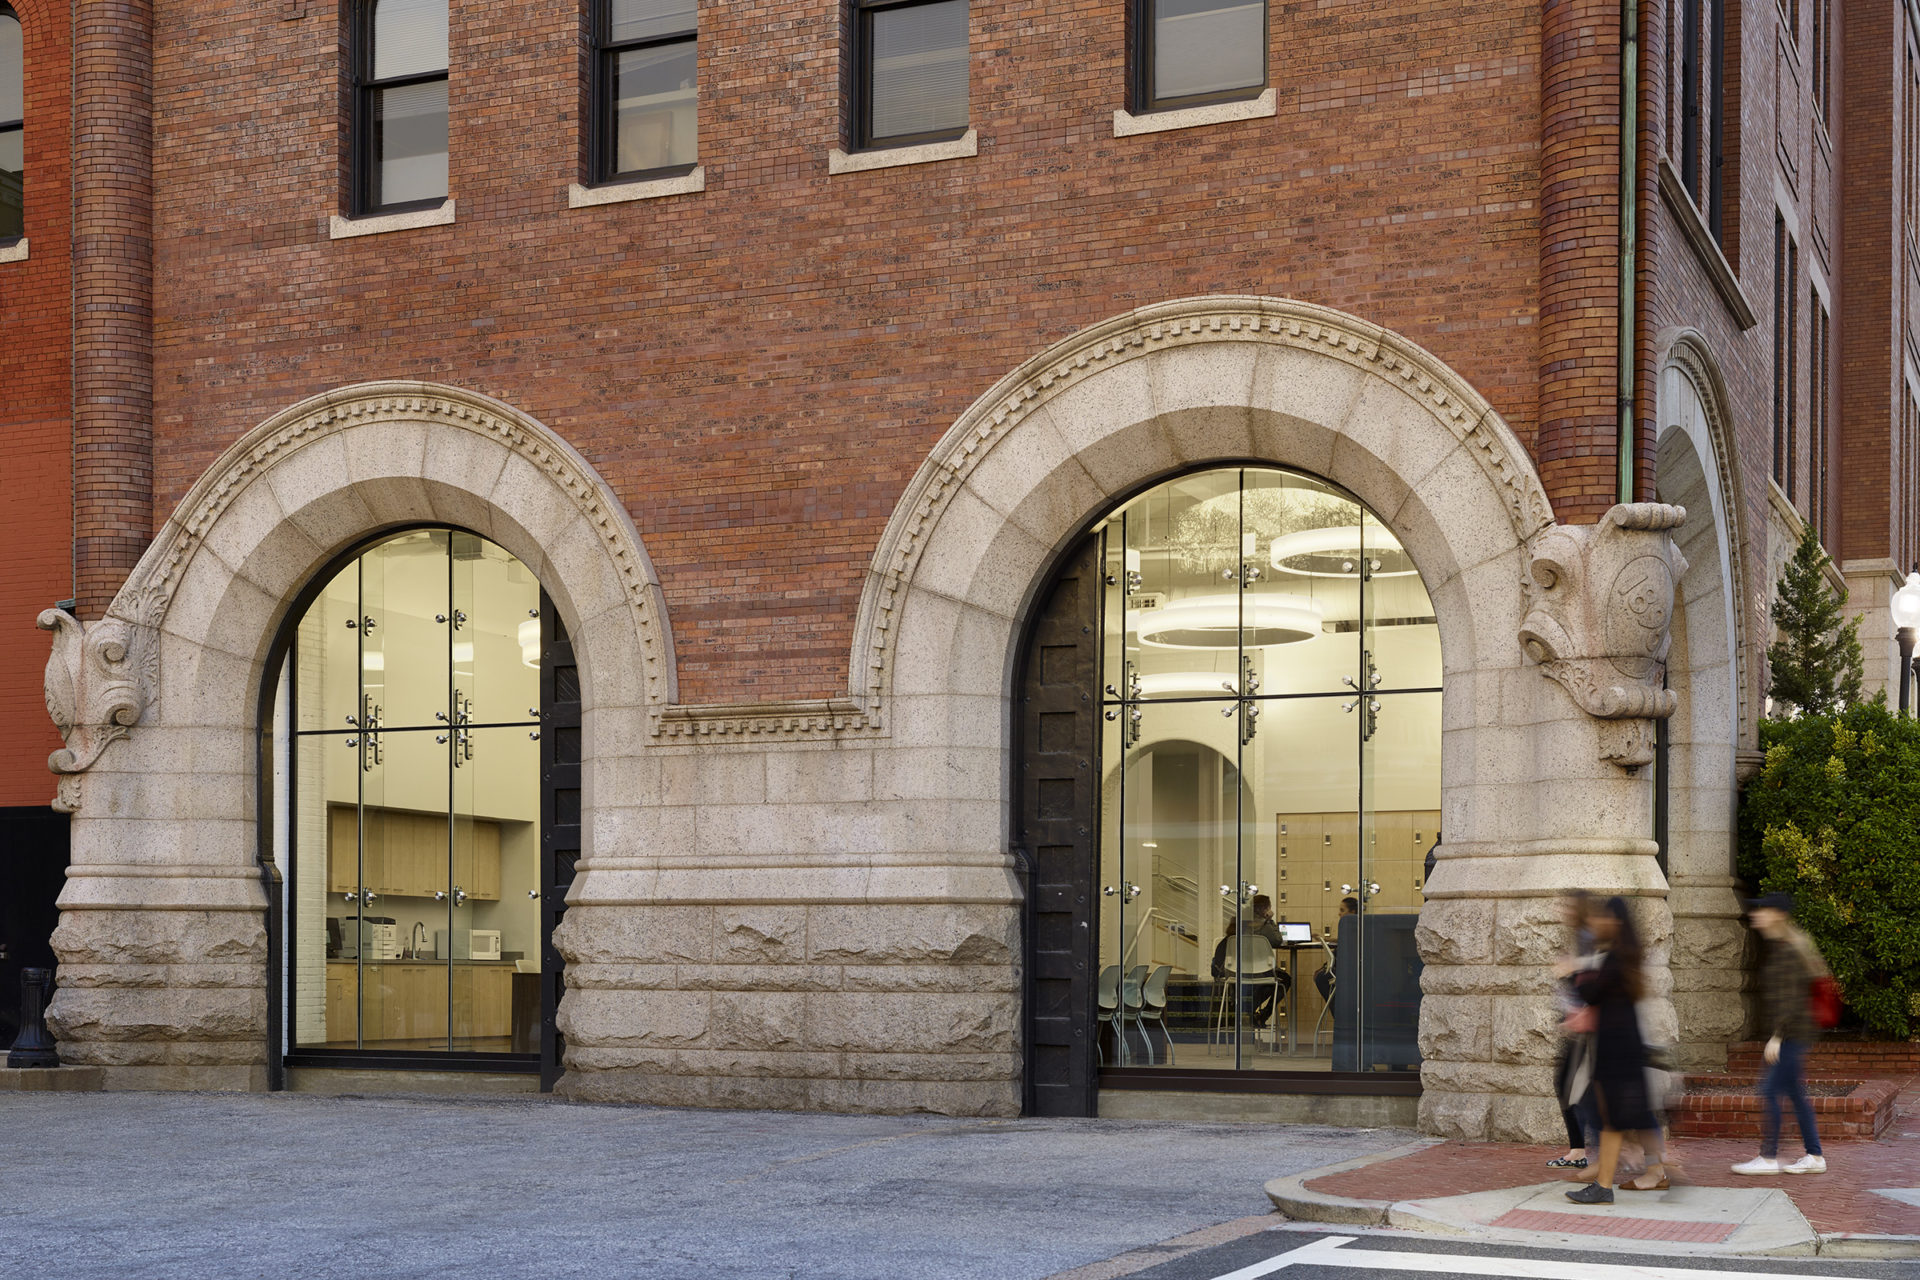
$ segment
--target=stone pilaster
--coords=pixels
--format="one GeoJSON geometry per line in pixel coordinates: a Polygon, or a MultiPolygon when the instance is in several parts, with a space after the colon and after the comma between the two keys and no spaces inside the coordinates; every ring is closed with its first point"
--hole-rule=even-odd
{"type": "Polygon", "coordinates": [[[1650,1036],[1671,1045],[1679,1035],[1671,998],[1674,919],[1651,831],[1652,720],[1672,715],[1675,699],[1661,687],[1677,584],[1686,565],[1668,534],[1685,520],[1684,510],[1661,503],[1614,506],[1595,526],[1551,526],[1532,539],[1527,563],[1528,610],[1517,637],[1535,666],[1509,671],[1491,704],[1501,708],[1502,734],[1480,731],[1481,757],[1466,763],[1477,776],[1524,782],[1497,813],[1456,813],[1450,799],[1443,830],[1473,833],[1443,845],[1419,928],[1425,998],[1421,1013],[1422,1129],[1448,1137],[1547,1142],[1562,1130],[1551,1079],[1558,1038],[1551,963],[1569,944],[1558,901],[1572,887],[1627,899],[1644,949],[1650,1036]]]}

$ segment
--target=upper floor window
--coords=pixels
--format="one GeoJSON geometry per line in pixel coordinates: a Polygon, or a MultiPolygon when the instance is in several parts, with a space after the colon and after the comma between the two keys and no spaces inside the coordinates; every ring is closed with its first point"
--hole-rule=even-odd
{"type": "Polygon", "coordinates": [[[1686,191],[1712,231],[1729,253],[1723,191],[1727,183],[1725,144],[1727,96],[1731,92],[1728,73],[1726,0],[1680,0],[1668,9],[1667,41],[1672,65],[1668,68],[1667,147],[1686,191]]]}
{"type": "Polygon", "coordinates": [[[949,140],[960,137],[968,127],[968,63],[969,29],[967,0],[855,0],[856,144],[863,147],[880,147],[949,140]]]}
{"type": "Polygon", "coordinates": [[[23,91],[24,65],[22,28],[17,16],[6,5],[0,5],[0,241],[17,239],[24,235],[24,182],[23,91]]]}
{"type": "Polygon", "coordinates": [[[1140,111],[1152,111],[1255,96],[1267,86],[1267,6],[1265,0],[1138,0],[1135,29],[1138,45],[1134,62],[1139,73],[1135,99],[1140,111]]]}
{"type": "Polygon", "coordinates": [[[597,180],[688,171],[697,160],[697,0],[596,0],[595,17],[594,101],[597,136],[594,175],[597,180]]]}
{"type": "Polygon", "coordinates": [[[362,7],[357,31],[354,170],[356,212],[369,213],[436,204],[448,195],[448,0],[374,0],[362,7]]]}
{"type": "Polygon", "coordinates": [[[1776,212],[1775,233],[1773,319],[1773,393],[1772,397],[1773,453],[1772,476],[1791,501],[1797,500],[1798,427],[1797,410],[1797,336],[1799,284],[1798,248],[1782,217],[1776,212]]]}

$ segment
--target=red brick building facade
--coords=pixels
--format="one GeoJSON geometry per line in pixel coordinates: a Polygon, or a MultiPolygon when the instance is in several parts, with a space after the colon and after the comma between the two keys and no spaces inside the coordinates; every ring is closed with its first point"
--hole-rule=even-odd
{"type": "MultiPolygon", "coordinates": [[[[15,364],[4,401],[14,554],[0,596],[15,628],[59,600],[152,646],[157,682],[61,791],[75,816],[75,874],[57,947],[86,985],[55,1008],[75,1058],[122,1069],[124,1083],[262,1083],[285,1046],[255,863],[268,777],[208,746],[201,767],[233,776],[231,849],[183,831],[152,856],[127,853],[131,819],[206,817],[200,801],[113,790],[104,772],[185,771],[138,754],[222,720],[178,717],[216,671],[257,700],[298,596],[320,567],[376,532],[416,523],[470,527],[512,549],[568,612],[564,537],[483,502],[519,464],[481,458],[471,518],[441,468],[442,434],[395,432],[383,480],[304,516],[284,485],[240,526],[231,511],[300,443],[369,413],[355,387],[397,381],[487,398],[517,414],[493,433],[536,460],[568,448],[619,508],[585,522],[634,530],[636,643],[632,733],[589,695],[593,740],[655,781],[589,784],[587,860],[600,879],[569,897],[568,1079],[581,1095],[1005,1111],[1023,1073],[1018,940],[995,943],[996,975],[961,981],[967,938],[1016,932],[1022,909],[1004,862],[1018,714],[1001,705],[986,743],[915,736],[893,704],[915,575],[956,526],[942,487],[975,466],[954,424],[976,422],[983,442],[1059,386],[1162,341],[1161,303],[1213,297],[1265,317],[1253,330],[1307,343],[1326,307],[1330,350],[1407,354],[1393,385],[1438,403],[1488,476],[1508,478],[1513,621],[1564,580],[1527,563],[1547,521],[1589,537],[1619,504],[1683,504],[1681,592],[1665,679],[1681,700],[1656,770],[1606,736],[1667,714],[1595,710],[1527,671],[1559,716],[1601,742],[1588,830],[1498,825],[1463,797],[1498,754],[1448,740],[1445,850],[1421,922],[1429,991],[1423,1121],[1438,1132],[1533,1133],[1547,1103],[1534,1045],[1452,1044],[1437,1021],[1471,1006],[1502,1029],[1534,957],[1475,952],[1498,842],[1579,859],[1527,891],[1543,905],[1575,876],[1656,902],[1689,1051],[1707,1061],[1742,1028],[1727,798],[1761,712],[1770,585],[1801,520],[1814,520],[1875,626],[1896,571],[1920,552],[1914,103],[1916,16],[1908,0],[1647,0],[1627,28],[1611,0],[1264,6],[1265,82],[1236,97],[1155,114],[1136,95],[1145,4],[968,5],[966,135],[897,150],[861,149],[850,93],[864,8],[841,1],[698,5],[698,167],[628,185],[594,182],[593,5],[450,6],[445,204],[367,216],[355,196],[357,4],[14,3],[26,34],[28,251],[0,264],[0,337],[15,364]],[[606,1030],[672,1018],[613,969],[660,962],[579,922],[647,904],[780,903],[818,893],[818,913],[884,900],[900,912],[987,912],[954,946],[909,947],[919,990],[973,992],[982,1028],[963,1072],[874,1067],[902,1092],[721,1089],[713,1054],[751,1053],[768,1079],[842,1079],[809,1052],[859,1055],[858,1039],[723,1029],[764,994],[750,975],[716,969],[701,986],[739,997],[677,1040],[606,1030]],[[724,836],[668,822],[669,809],[776,803],[772,742],[803,760],[982,747],[984,782],[955,793],[848,784],[845,828],[931,793],[991,834],[959,861],[1002,887],[843,894],[743,870],[730,889],[669,890],[675,842],[736,861],[781,838],[748,818],[724,836]],[[148,1052],[127,1028],[157,1018],[94,940],[108,925],[154,929],[182,989],[221,994],[168,1007],[182,1030],[148,1052]],[[180,895],[128,869],[171,858],[223,886],[180,895]],[[1049,374],[1044,360],[1094,329],[1117,345],[1049,374]],[[197,622],[168,621],[216,564],[228,575],[197,622]],[[159,901],[228,919],[213,942],[150,908],[159,901]],[[1490,963],[1514,976],[1484,991],[1433,977],[1490,963]],[[1671,829],[1652,832],[1653,786],[1675,797],[1671,829]],[[244,559],[271,542],[287,581],[244,559]]],[[[1173,461],[1108,462],[1056,406],[1051,430],[1114,501],[1183,467],[1232,461],[1294,466],[1356,491],[1413,547],[1364,477],[1414,466],[1384,444],[1366,456],[1200,445],[1157,409],[1173,461]]],[[[983,495],[973,543],[986,555],[990,509],[1028,532],[1043,574],[1004,560],[1018,635],[1057,567],[1054,525],[983,495]]],[[[46,804],[45,741],[17,734],[2,776],[10,805],[46,804]]],[[[20,636],[0,697],[39,720],[43,647],[20,636]]],[[[917,845],[875,833],[835,852],[870,872],[917,845]]],[[[1483,697],[1448,724],[1529,725],[1483,697]]],[[[1061,498],[1059,530],[1084,529],[1105,508],[1061,498]]],[[[1531,654],[1530,662],[1597,660],[1605,646],[1531,654]]],[[[1617,526],[1668,546],[1659,515],[1617,526]]],[[[1147,380],[1141,403],[1172,404],[1174,382],[1147,380]]],[[[1421,565],[1446,634],[1444,577],[1421,565]]],[[[1512,625],[1486,651],[1522,662],[1512,625]]],[[[722,965],[703,941],[682,962],[722,965]]]]}

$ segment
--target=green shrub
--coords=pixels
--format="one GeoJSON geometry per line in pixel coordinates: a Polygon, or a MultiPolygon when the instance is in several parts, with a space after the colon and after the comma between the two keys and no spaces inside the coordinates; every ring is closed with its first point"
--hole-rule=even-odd
{"type": "Polygon", "coordinates": [[[1766,764],[1744,791],[1740,812],[1740,871],[1761,892],[1784,891],[1795,896],[1797,920],[1817,942],[1843,992],[1847,1008],[1874,1034],[1905,1039],[1920,1029],[1920,721],[1898,718],[1879,698],[1832,715],[1763,721],[1759,731],[1766,764]]]}

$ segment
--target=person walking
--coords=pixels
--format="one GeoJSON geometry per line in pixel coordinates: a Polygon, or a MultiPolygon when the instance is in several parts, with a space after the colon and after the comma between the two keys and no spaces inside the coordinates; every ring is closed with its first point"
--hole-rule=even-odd
{"type": "Polygon", "coordinates": [[[1547,1162],[1549,1168],[1583,1170],[1588,1167],[1590,1153],[1597,1155],[1597,1128],[1587,1103],[1592,1062],[1592,1011],[1575,992],[1574,975],[1593,967],[1597,960],[1587,920],[1590,910],[1590,897],[1585,890],[1574,889],[1561,899],[1561,915],[1571,937],[1571,951],[1554,964],[1557,981],[1555,996],[1561,1015],[1563,1033],[1555,1069],[1555,1086],[1569,1140],[1567,1153],[1547,1162]]]}
{"type": "Polygon", "coordinates": [[[1762,1052],[1767,1066],[1760,1085],[1764,1109],[1761,1154],[1731,1167],[1736,1174],[1753,1175],[1826,1173],[1827,1169],[1804,1076],[1806,1055],[1817,1033],[1811,1006],[1811,988],[1815,979],[1829,974],[1812,941],[1792,921],[1793,900],[1789,894],[1776,892],[1748,901],[1749,919],[1765,947],[1761,979],[1763,1021],[1769,1037],[1762,1052]],[[1801,1159],[1783,1167],[1778,1158],[1783,1096],[1792,1100],[1805,1151],[1801,1159]]]}
{"type": "MultiPolygon", "coordinates": [[[[1624,899],[1616,896],[1589,911],[1588,922],[1599,957],[1598,964],[1573,976],[1575,993],[1593,1012],[1591,1100],[1600,1125],[1598,1162],[1593,1181],[1565,1194],[1571,1202],[1583,1204],[1613,1204],[1614,1180],[1626,1134],[1635,1133],[1648,1156],[1657,1157],[1662,1150],[1658,1121],[1649,1102],[1646,1053],[1636,1007],[1645,989],[1641,946],[1624,899]]],[[[1635,1190],[1662,1190],[1670,1184],[1663,1164],[1654,1157],[1633,1186],[1635,1190]]]]}

